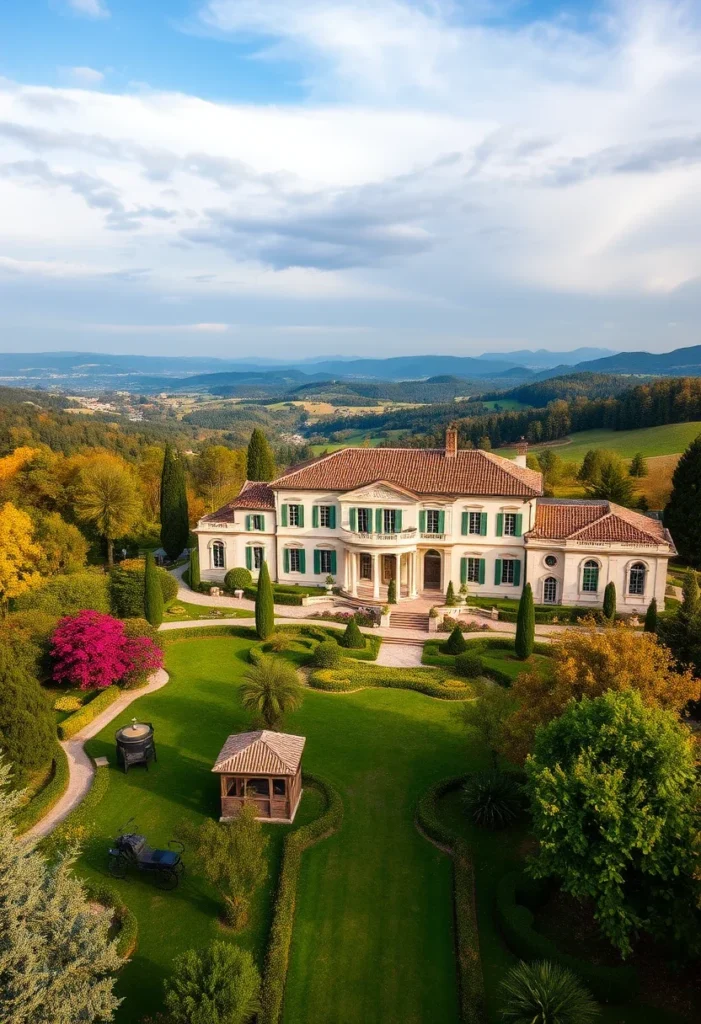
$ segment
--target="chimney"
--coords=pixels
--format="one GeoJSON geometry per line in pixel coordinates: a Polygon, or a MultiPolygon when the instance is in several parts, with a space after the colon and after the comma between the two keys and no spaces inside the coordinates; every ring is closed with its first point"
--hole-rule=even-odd
{"type": "Polygon", "coordinates": [[[456,427],[451,426],[446,429],[445,446],[445,458],[455,458],[458,448],[458,432],[456,427]]]}
{"type": "Polygon", "coordinates": [[[522,468],[527,468],[527,459],[528,443],[522,435],[517,445],[517,454],[515,460],[516,465],[522,468]]]}

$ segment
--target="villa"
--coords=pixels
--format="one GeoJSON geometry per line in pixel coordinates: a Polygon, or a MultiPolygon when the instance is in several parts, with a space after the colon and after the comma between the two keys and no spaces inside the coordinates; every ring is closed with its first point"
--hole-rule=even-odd
{"type": "Polygon", "coordinates": [[[457,430],[447,429],[444,449],[345,448],[292,468],[270,483],[246,482],[235,500],[199,520],[197,531],[202,579],[221,582],[229,569],[245,565],[255,577],[265,559],[274,581],[287,584],[323,585],[329,575],[348,597],[384,604],[389,582],[394,578],[399,602],[425,597],[439,602],[449,583],[466,585],[470,594],[493,598],[518,597],[526,581],[531,583],[536,603],[601,607],[606,583],[615,582],[620,611],[644,612],[654,596],[663,608],[668,558],[675,553],[672,537],[659,520],[606,501],[543,498],[542,474],[526,467],[526,445],[521,443],[514,461],[483,450],[457,448],[457,430]]]}

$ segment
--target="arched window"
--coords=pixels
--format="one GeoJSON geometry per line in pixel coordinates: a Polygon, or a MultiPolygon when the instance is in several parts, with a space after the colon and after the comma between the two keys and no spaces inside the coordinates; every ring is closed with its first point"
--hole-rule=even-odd
{"type": "Polygon", "coordinates": [[[212,568],[217,569],[225,568],[225,551],[224,542],[217,540],[212,543],[211,548],[211,560],[212,568]]]}
{"type": "Polygon", "coordinates": [[[549,577],[544,580],[543,589],[543,599],[545,604],[553,604],[557,603],[557,581],[555,577],[549,577]]]}
{"type": "Polygon", "coordinates": [[[599,564],[592,559],[585,562],[582,571],[582,592],[598,592],[599,570],[599,564]]]}
{"type": "Polygon", "coordinates": [[[639,562],[634,564],[630,567],[629,574],[629,581],[628,592],[632,595],[643,595],[645,591],[646,568],[643,563],[639,562]]]}

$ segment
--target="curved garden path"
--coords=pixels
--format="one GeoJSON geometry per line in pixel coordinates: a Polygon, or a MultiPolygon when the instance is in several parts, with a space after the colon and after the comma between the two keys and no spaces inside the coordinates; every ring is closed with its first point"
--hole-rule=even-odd
{"type": "Polygon", "coordinates": [[[147,684],[143,687],[125,692],[113,703],[69,740],[60,743],[67,756],[69,771],[69,782],[62,796],[41,820],[19,838],[23,839],[36,840],[48,835],[86,796],[91,786],[96,769],[92,760],[84,750],[84,743],[94,736],[114,719],[134,701],[163,687],[169,680],[168,674],[164,669],[160,669],[152,675],[147,684]]]}

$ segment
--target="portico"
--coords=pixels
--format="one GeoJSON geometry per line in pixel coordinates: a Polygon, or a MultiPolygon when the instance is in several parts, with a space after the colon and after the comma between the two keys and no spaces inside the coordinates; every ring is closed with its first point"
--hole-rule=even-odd
{"type": "Polygon", "coordinates": [[[381,550],[346,550],[345,567],[344,591],[352,597],[378,602],[387,600],[387,589],[391,580],[395,579],[397,590],[397,601],[417,598],[419,581],[417,549],[414,547],[409,549],[381,550]]]}

